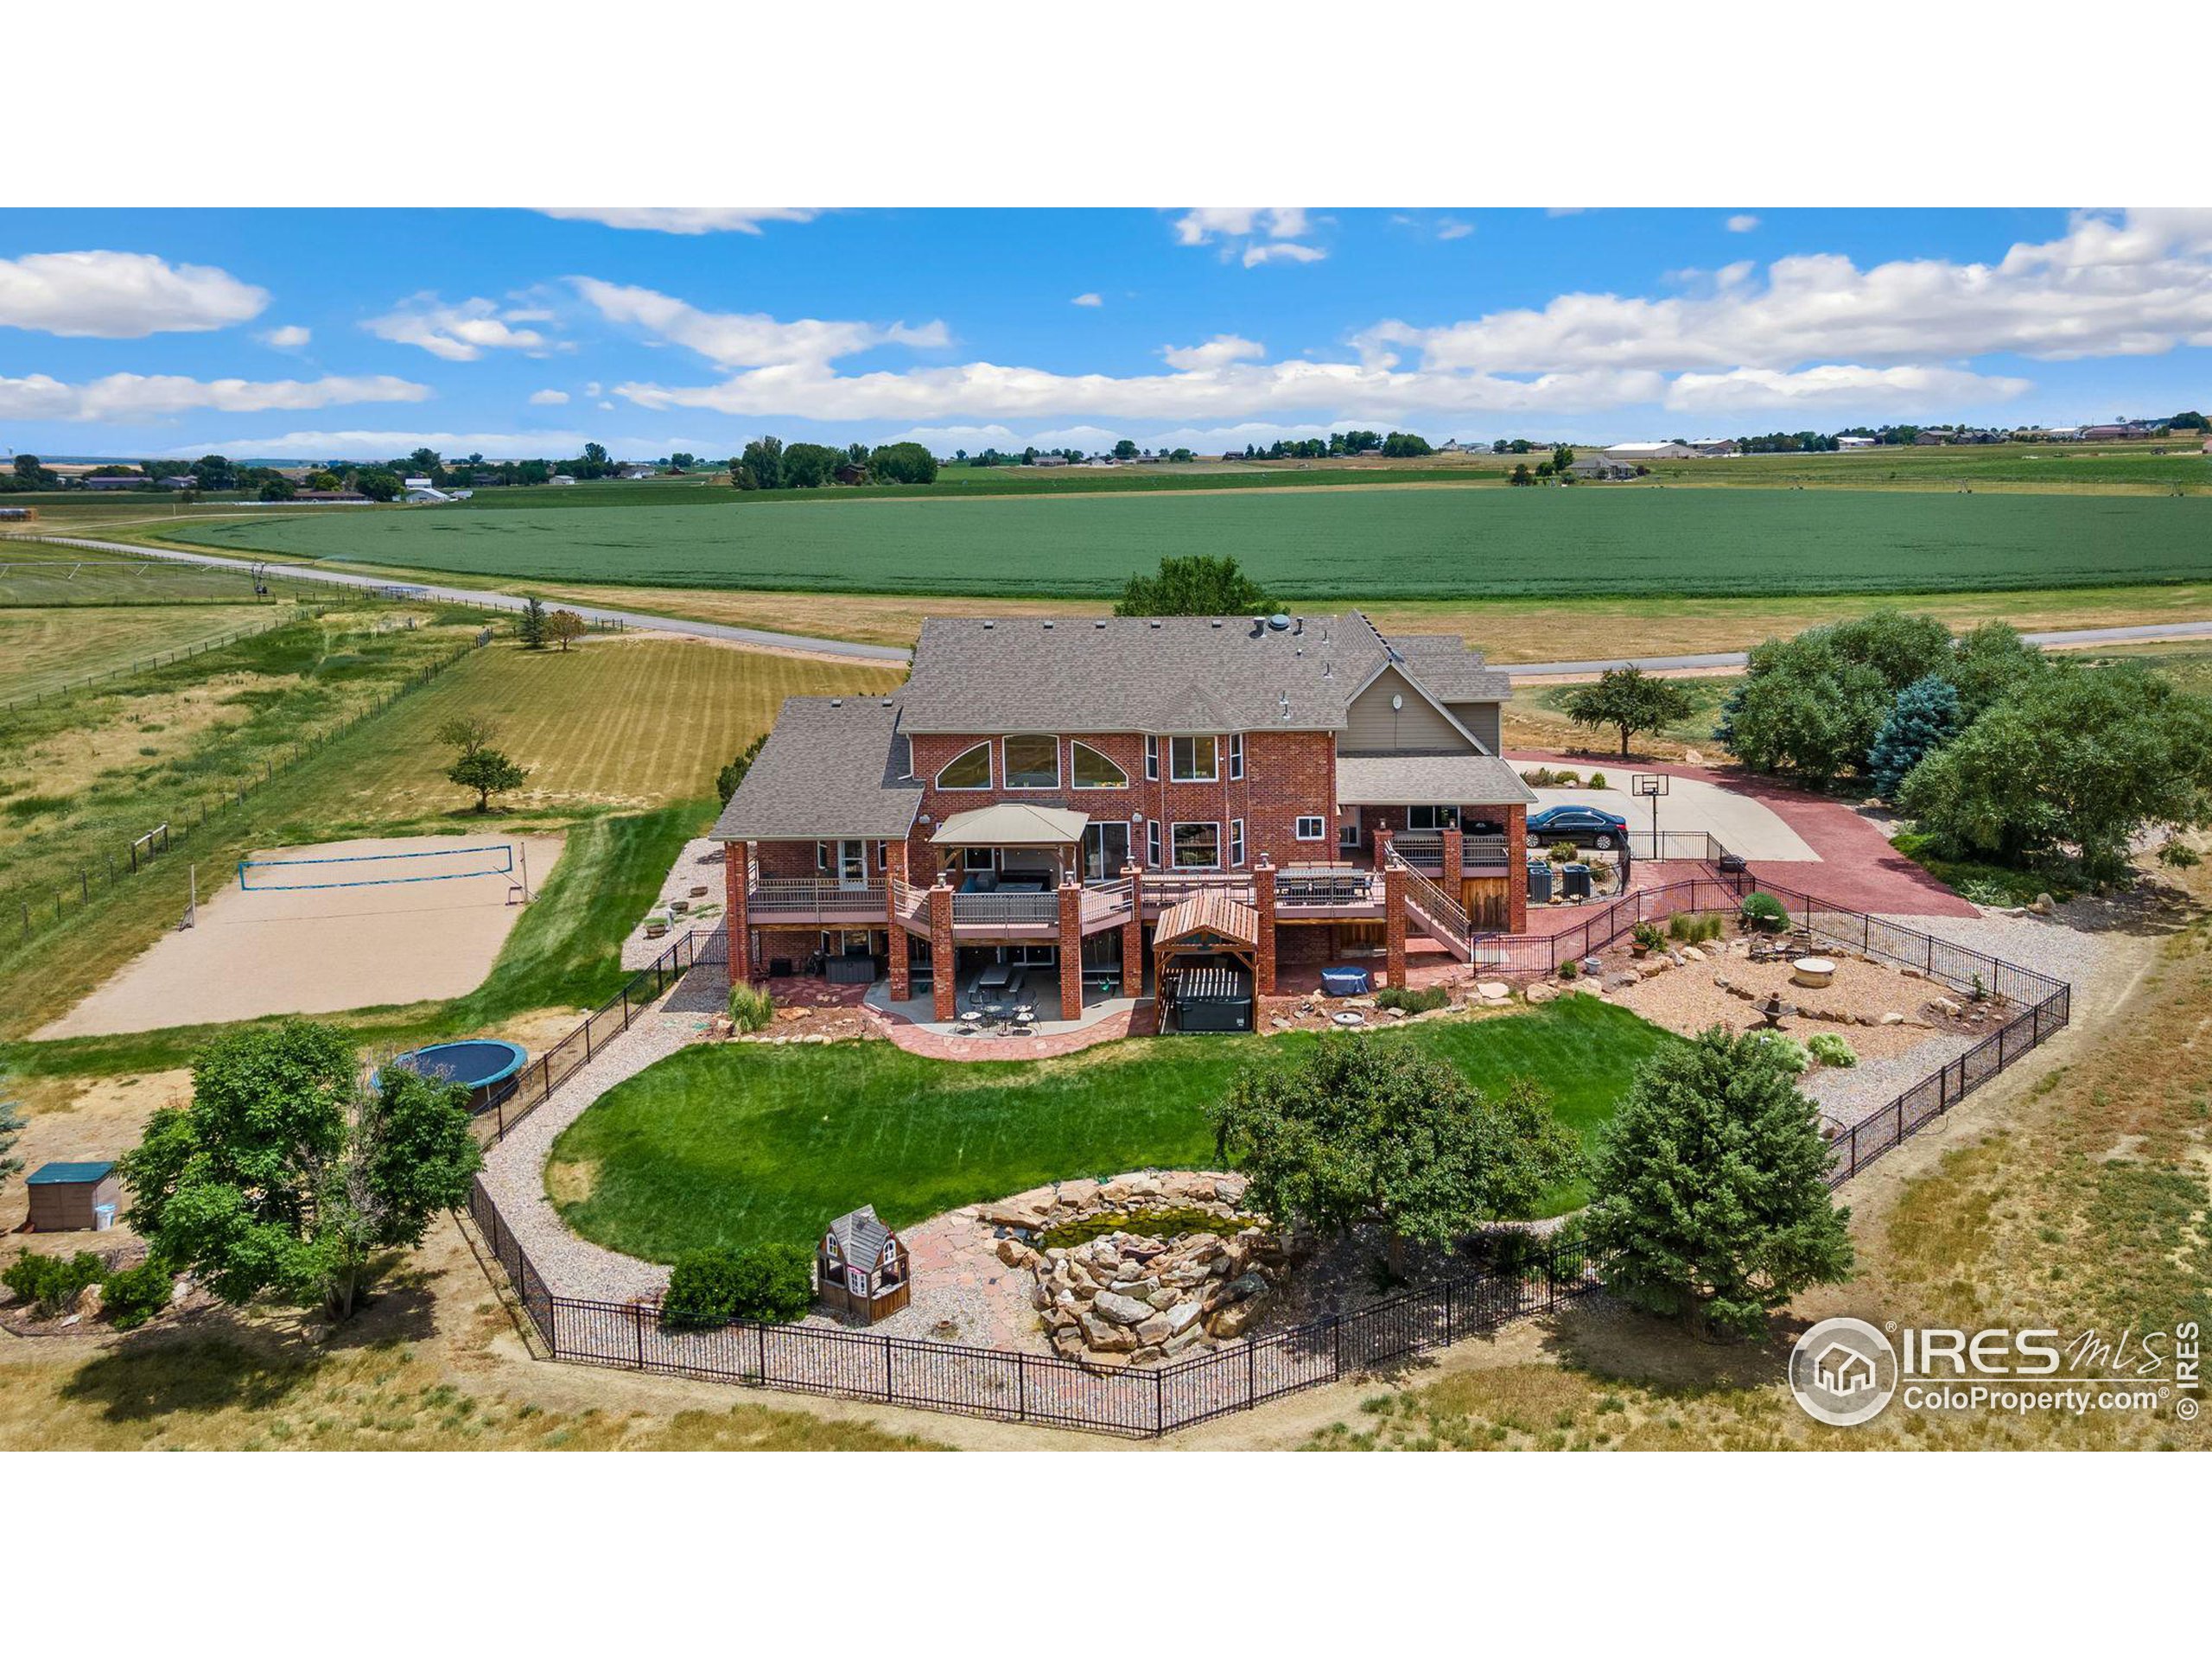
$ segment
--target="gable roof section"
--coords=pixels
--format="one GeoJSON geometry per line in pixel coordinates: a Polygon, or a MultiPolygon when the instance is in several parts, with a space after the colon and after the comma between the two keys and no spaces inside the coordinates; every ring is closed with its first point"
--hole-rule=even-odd
{"type": "Polygon", "coordinates": [[[1370,756],[1339,756],[1337,764],[1337,798],[1340,805],[1453,804],[1472,806],[1533,804],[1537,798],[1508,761],[1485,753],[1458,754],[1380,754],[1370,756]]]}
{"type": "Polygon", "coordinates": [[[835,1219],[826,1231],[835,1242],[842,1264],[871,1269],[878,1265],[885,1245],[891,1240],[892,1233],[868,1205],[835,1219]]]}
{"type": "Polygon", "coordinates": [[[899,701],[896,698],[791,697],[785,702],[768,740],[715,823],[712,836],[722,841],[800,839],[840,836],[889,839],[906,836],[918,811],[922,786],[907,774],[907,745],[899,730],[899,701]]]}
{"type": "Polygon", "coordinates": [[[1445,703],[1506,699],[1511,695],[1510,674],[1487,667],[1482,652],[1470,650],[1460,637],[1452,635],[1407,634],[1391,636],[1389,642],[1396,648],[1411,676],[1433,697],[1445,703]]]}
{"type": "Polygon", "coordinates": [[[977,734],[1008,731],[1155,733],[1341,729],[1350,697],[1387,658],[1386,648],[1363,618],[1306,615],[1278,630],[1248,617],[931,619],[922,627],[904,698],[903,729],[920,733],[977,734]]]}

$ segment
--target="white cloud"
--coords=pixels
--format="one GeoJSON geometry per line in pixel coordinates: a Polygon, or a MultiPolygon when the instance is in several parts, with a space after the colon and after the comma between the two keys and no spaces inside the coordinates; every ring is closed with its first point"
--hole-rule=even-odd
{"type": "Polygon", "coordinates": [[[1985,375],[1962,370],[1910,365],[1873,368],[1853,365],[1823,365],[1796,372],[1742,368],[1722,373],[1688,372],[1676,377],[1669,385],[1665,406],[1682,411],[1728,410],[1762,408],[1823,408],[1928,412],[1947,404],[1993,403],[2016,397],[2031,389],[2032,382],[2015,377],[1985,375]]]}
{"type": "Polygon", "coordinates": [[[1264,359],[1266,353],[1263,345],[1230,334],[1214,336],[1202,345],[1189,347],[1163,346],[1160,356],[1171,367],[1179,370],[1204,370],[1241,360],[1264,359]]]}
{"type": "Polygon", "coordinates": [[[1450,218],[1439,219],[1435,232],[1437,239],[1444,241],[1460,239],[1473,233],[1474,226],[1471,223],[1450,218]]]}
{"type": "Polygon", "coordinates": [[[312,340],[311,330],[302,326],[287,325],[270,329],[257,336],[265,344],[275,349],[282,351],[296,351],[304,348],[312,340]]]}
{"type": "Polygon", "coordinates": [[[1758,228],[1761,221],[1758,216],[1749,213],[1738,213],[1726,218],[1724,227],[1732,233],[1746,233],[1758,228]]]}
{"type": "Polygon", "coordinates": [[[204,332],[246,321],[259,315],[271,298],[266,290],[240,281],[220,269],[188,264],[172,266],[154,255],[89,250],[0,259],[0,325],[65,336],[135,339],[162,332],[204,332]]]}
{"type": "Polygon", "coordinates": [[[1324,251],[1299,241],[1313,230],[1306,209],[1289,207],[1266,208],[1192,208],[1174,222],[1177,242],[1183,246],[1200,246],[1221,243],[1224,257],[1239,257],[1246,268],[1273,262],[1311,263],[1326,257],[1324,251]]]}
{"type": "Polygon", "coordinates": [[[1075,296],[1070,303],[1078,307],[1095,308],[1102,307],[1103,302],[1101,295],[1096,292],[1087,292],[1075,296]]]}
{"type": "Polygon", "coordinates": [[[570,401],[569,393],[557,389],[547,388],[532,392],[527,401],[533,405],[547,406],[563,405],[570,401]]]}
{"type": "Polygon", "coordinates": [[[361,326],[381,339],[418,346],[447,361],[474,361],[488,350],[520,350],[536,357],[561,347],[561,344],[530,325],[550,321],[551,314],[541,307],[514,308],[480,297],[448,304],[427,291],[410,297],[385,315],[367,321],[361,326]]]}
{"type": "Polygon", "coordinates": [[[727,231],[760,235],[763,225],[770,222],[807,223],[819,215],[820,208],[590,207],[560,207],[538,210],[556,219],[593,221],[615,228],[646,230],[674,234],[698,235],[727,231]]]}
{"type": "Polygon", "coordinates": [[[1822,361],[1900,362],[1952,359],[2003,351],[2051,359],[2107,354],[2158,354],[2183,344],[2212,344],[2212,210],[2160,211],[2129,213],[2125,219],[2080,215],[2064,237],[2044,245],[2017,244],[1996,264],[1961,264],[1942,259],[1898,260],[1862,270],[1841,255],[1797,255],[1770,263],[1763,284],[1732,266],[1713,295],[1662,299],[1587,294],[1561,295],[1541,310],[1516,309],[1433,328],[1386,321],[1357,338],[1370,358],[1404,346],[1418,349],[1423,369],[1501,373],[1617,366],[1666,369],[1787,368],[1822,361]]]}
{"type": "Polygon", "coordinates": [[[579,294],[610,322],[642,328],[660,338],[683,346],[721,366],[759,368],[821,364],[891,343],[920,348],[942,347],[950,341],[942,321],[912,328],[901,322],[884,327],[861,322],[804,319],[786,323],[763,314],[709,313],[655,290],[580,276],[570,279],[579,294]]]}
{"type": "Polygon", "coordinates": [[[308,410],[346,404],[424,401],[433,395],[430,387],[394,377],[327,377],[319,379],[256,382],[233,378],[205,382],[187,377],[118,373],[79,385],[67,384],[39,373],[16,379],[0,376],[0,417],[128,423],[160,419],[200,408],[238,413],[278,410],[308,410]]]}
{"type": "Polygon", "coordinates": [[[353,429],[349,430],[317,430],[203,439],[162,451],[167,455],[192,456],[217,452],[236,456],[294,456],[360,461],[391,459],[426,446],[448,457],[480,454],[491,460],[558,458],[579,454],[587,435],[579,432],[475,433],[353,429]]]}

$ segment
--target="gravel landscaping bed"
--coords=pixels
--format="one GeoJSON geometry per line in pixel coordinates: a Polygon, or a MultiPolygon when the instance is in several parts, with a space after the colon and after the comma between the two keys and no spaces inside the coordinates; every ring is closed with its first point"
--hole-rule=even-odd
{"type": "Polygon", "coordinates": [[[689,915],[673,916],[668,934],[659,938],[646,938],[645,919],[642,916],[623,944],[621,959],[624,969],[634,969],[648,966],[667,950],[676,936],[695,923],[720,923],[725,899],[724,849],[721,843],[703,836],[687,842],[671,867],[648,913],[666,912],[672,901],[690,906],[689,915]],[[694,897],[692,888],[704,886],[706,893],[694,897]]]}

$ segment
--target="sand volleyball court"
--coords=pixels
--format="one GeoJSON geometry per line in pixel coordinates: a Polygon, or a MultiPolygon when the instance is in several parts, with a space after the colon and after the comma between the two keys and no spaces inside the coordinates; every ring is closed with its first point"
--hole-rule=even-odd
{"type": "Polygon", "coordinates": [[[61,1018],[35,1034],[41,1039],[127,1033],[286,1014],[316,1014],[462,995],[481,983],[524,909],[519,891],[525,869],[533,895],[550,875],[563,844],[557,837],[482,835],[359,840],[255,851],[245,869],[200,870],[200,901],[194,926],[169,932],[61,1018]]]}

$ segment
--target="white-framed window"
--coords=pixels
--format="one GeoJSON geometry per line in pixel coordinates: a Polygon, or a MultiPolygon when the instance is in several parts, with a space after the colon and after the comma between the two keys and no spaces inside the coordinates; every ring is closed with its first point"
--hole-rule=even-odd
{"type": "Polygon", "coordinates": [[[1408,808],[1408,827],[1409,830],[1433,831],[1459,828],[1459,810],[1457,805],[1412,805],[1408,808]]]}
{"type": "Polygon", "coordinates": [[[1026,734],[1008,735],[1002,740],[1004,785],[1008,789],[1058,789],[1060,779],[1058,739],[1054,736],[1026,734]]]}
{"type": "Polygon", "coordinates": [[[1163,830],[1159,819],[1152,819],[1147,825],[1147,864],[1154,869],[1161,868],[1163,861],[1163,830]]]}
{"type": "Polygon", "coordinates": [[[1230,776],[1232,780],[1241,779],[1245,776],[1244,760],[1244,739],[1243,734],[1230,734],[1226,739],[1230,776]]]}
{"type": "Polygon", "coordinates": [[[1073,787],[1077,790],[1127,788],[1129,781],[1126,772],[1102,752],[1079,741],[1071,741],[1071,745],[1070,768],[1073,787]]]}
{"type": "Polygon", "coordinates": [[[1170,738],[1170,779],[1175,782],[1213,782],[1219,775],[1219,741],[1214,735],[1175,736],[1170,738]]]}
{"type": "Polygon", "coordinates": [[[1294,830],[1295,839],[1303,842],[1318,842],[1326,839],[1325,819],[1319,814],[1297,817],[1294,830]]]}
{"type": "Polygon", "coordinates": [[[955,758],[937,774],[936,788],[950,791],[987,790],[991,786],[991,745],[986,742],[973,747],[955,758]]]}
{"type": "Polygon", "coordinates": [[[888,842],[879,840],[876,844],[876,862],[879,872],[887,874],[889,869],[888,851],[888,842]]]}
{"type": "Polygon", "coordinates": [[[1156,781],[1160,776],[1159,766],[1159,739],[1153,735],[1147,735],[1144,740],[1144,762],[1145,776],[1147,781],[1156,781]]]}
{"type": "Polygon", "coordinates": [[[817,874],[828,874],[833,873],[835,867],[835,860],[832,850],[833,843],[819,841],[816,843],[817,874]]]}
{"type": "Polygon", "coordinates": [[[1242,818],[1231,819],[1230,825],[1230,863],[1232,868],[1243,868],[1246,861],[1245,836],[1245,823],[1242,818]]]}
{"type": "Polygon", "coordinates": [[[1220,824],[1215,822],[1176,822],[1170,826],[1173,867],[1179,869],[1210,869],[1221,868],[1220,824]]]}

